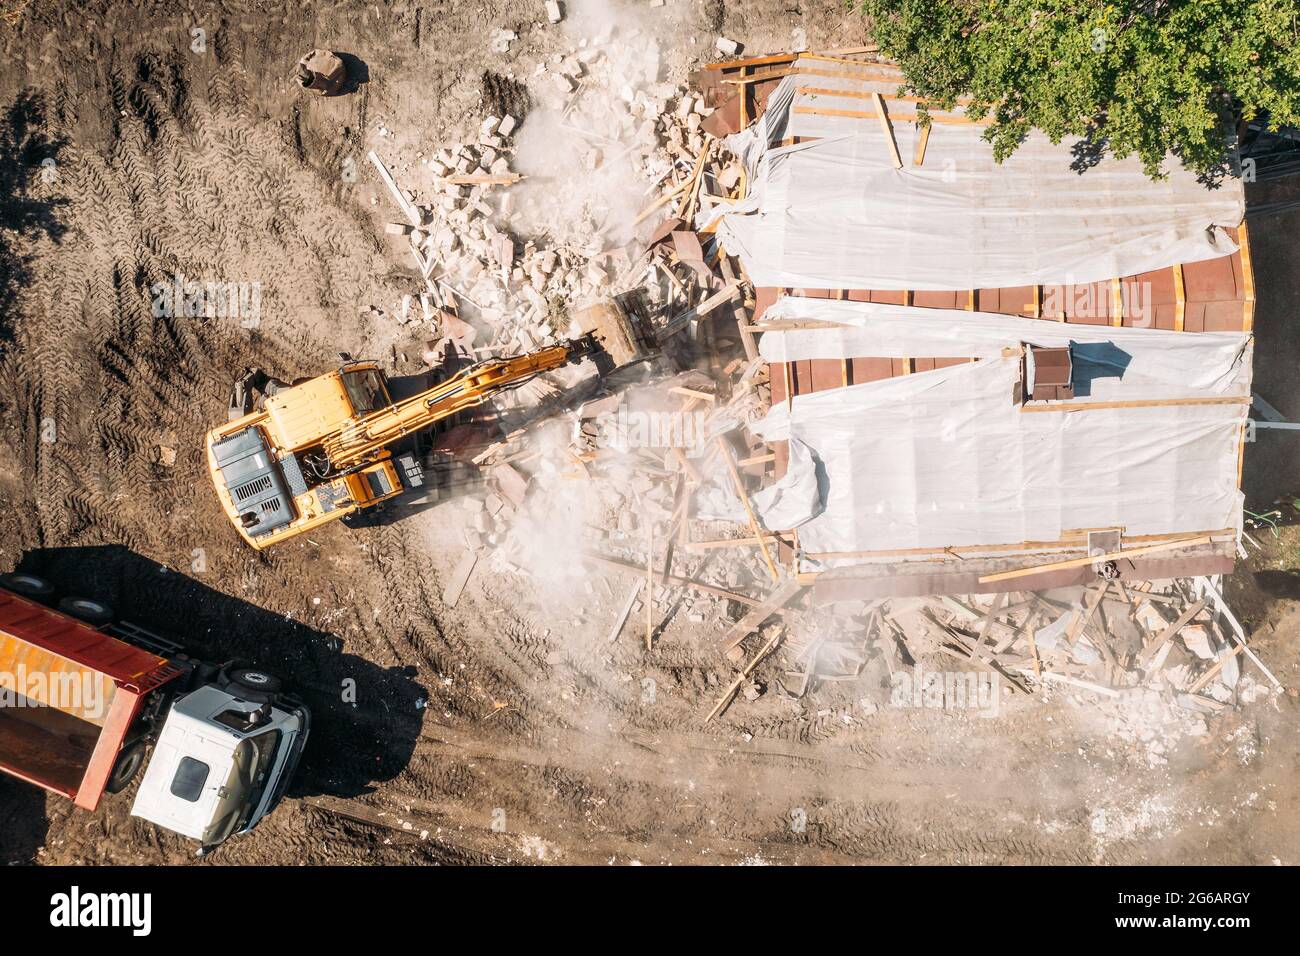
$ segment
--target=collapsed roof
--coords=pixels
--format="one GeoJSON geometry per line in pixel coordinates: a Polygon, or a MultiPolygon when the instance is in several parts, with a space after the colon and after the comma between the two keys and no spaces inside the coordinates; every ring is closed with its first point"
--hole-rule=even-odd
{"type": "Polygon", "coordinates": [[[757,430],[791,464],[783,483],[816,482],[818,505],[796,526],[802,571],[842,580],[847,570],[868,593],[950,593],[1072,583],[1092,577],[1092,567],[1049,571],[1005,584],[979,581],[1005,569],[1042,566],[1087,553],[1089,534],[1118,533],[1123,548],[1170,545],[1154,559],[1119,561],[1118,574],[1138,578],[1230,571],[1241,520],[1240,455],[1250,400],[1253,294],[1240,179],[1205,184],[1171,162],[1167,180],[1152,182],[1136,160],[1098,159],[1035,134],[1003,165],[995,164],[980,125],[957,112],[935,112],[929,129],[895,93],[900,78],[888,65],[806,55],[784,69],[758,122],[727,141],[748,169],[749,194],[713,213],[717,236],[759,289],[755,323],[764,333],[759,353],[770,364],[773,409],[757,430]],[[1033,388],[1036,349],[1064,353],[1071,377],[1065,387],[1033,388]]]}

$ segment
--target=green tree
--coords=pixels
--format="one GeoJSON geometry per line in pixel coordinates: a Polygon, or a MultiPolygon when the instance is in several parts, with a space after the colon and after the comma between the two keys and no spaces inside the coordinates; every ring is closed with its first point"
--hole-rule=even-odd
{"type": "Polygon", "coordinates": [[[968,113],[992,121],[985,134],[999,162],[1010,156],[1031,129],[1039,129],[1055,142],[1078,136],[1095,150],[1121,157],[1137,154],[1149,176],[1160,177],[1167,152],[1173,151],[1187,168],[1206,175],[1222,168],[1231,123],[1267,113],[1271,125],[1300,125],[1300,6],[1295,0],[851,0],[871,19],[873,36],[884,54],[897,61],[906,77],[905,92],[928,100],[935,108],[952,109],[959,98],[969,98],[968,113]]]}

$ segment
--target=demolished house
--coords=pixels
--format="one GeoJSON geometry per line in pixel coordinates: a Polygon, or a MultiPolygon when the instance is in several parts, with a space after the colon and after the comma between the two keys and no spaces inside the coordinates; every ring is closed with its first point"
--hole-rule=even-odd
{"type": "MultiPolygon", "coordinates": [[[[1053,685],[1115,706],[1118,731],[1192,722],[1268,690],[1241,668],[1246,659],[1278,689],[1223,596],[1222,581],[1242,549],[1241,456],[1251,402],[1253,281],[1240,178],[1201,182],[1170,161],[1165,180],[1151,181],[1136,161],[1108,158],[1034,135],[999,166],[978,121],[897,95],[902,76],[869,48],[732,60],[703,68],[635,148],[649,180],[638,238],[624,242],[606,227],[587,245],[529,240],[519,266],[505,240],[498,270],[474,233],[419,260],[430,297],[443,300],[442,335],[486,325],[497,349],[576,332],[590,312],[624,312],[645,335],[627,350],[649,357],[600,382],[532,383],[491,422],[479,413],[438,436],[426,465],[469,483],[481,467],[490,494],[471,498],[466,554],[444,599],[453,605],[478,565],[503,574],[557,574],[558,539],[578,535],[577,563],[622,585],[582,583],[610,645],[669,659],[684,652],[661,642],[700,644],[725,672],[707,676],[722,692],[706,723],[741,696],[756,701],[771,686],[793,701],[817,691],[850,718],[902,673],[920,676],[931,660],[956,659],[1024,694],[1053,685]],[[529,303],[521,320],[508,298],[520,289],[529,303]],[[568,421],[560,442],[542,421],[568,421]]],[[[598,78],[562,96],[565,115],[580,116],[598,78]]],[[[508,236],[504,199],[497,225],[476,219],[487,238],[508,236]]]]}
{"type": "Polygon", "coordinates": [[[1166,180],[1152,182],[1136,160],[1086,159],[1036,133],[1002,165],[995,164],[981,125],[956,112],[932,111],[928,128],[896,93],[901,77],[891,66],[809,54],[792,61],[764,96],[761,119],[727,141],[745,165],[750,189],[743,200],[716,210],[716,235],[756,287],[755,325],[771,379],[771,410],[755,431],[774,445],[785,480],[819,483],[820,509],[793,530],[797,571],[822,600],[1050,588],[1096,580],[1095,563],[1080,556],[1106,554],[1107,573],[1124,582],[1231,572],[1243,517],[1239,479],[1251,380],[1253,292],[1241,180],[1228,177],[1210,187],[1171,163],[1166,180]]]}
{"type": "MultiPolygon", "coordinates": [[[[822,677],[844,679],[860,673],[872,647],[919,669],[921,655],[943,654],[998,674],[1019,692],[1046,681],[1148,708],[1169,691],[1185,713],[1209,713],[1265,687],[1240,673],[1242,652],[1277,690],[1281,685],[1246,644],[1247,634],[1222,597],[1221,580],[1242,551],[1241,469],[1251,401],[1254,289],[1240,178],[1200,181],[1171,160],[1165,179],[1151,181],[1135,159],[1118,160],[1032,134],[1006,162],[995,164],[981,121],[898,94],[902,74],[876,57],[804,54],[714,65],[695,77],[713,111],[705,124],[743,164],[743,195],[715,203],[701,220],[755,288],[751,325],[770,385],[767,413],[747,430],[772,448],[777,481],[758,494],[806,506],[791,521],[766,528],[776,533],[793,581],[729,632],[723,647],[756,627],[765,611],[791,604],[798,585],[810,589],[809,607],[835,616],[794,632],[784,684],[807,689],[828,646],[839,659],[822,677]]],[[[1133,712],[1116,717],[1121,734],[1133,712]]]]}

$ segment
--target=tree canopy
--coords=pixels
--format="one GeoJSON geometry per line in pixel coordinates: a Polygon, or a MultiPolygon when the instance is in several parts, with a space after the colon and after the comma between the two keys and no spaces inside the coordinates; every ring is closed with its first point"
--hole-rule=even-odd
{"type": "Polygon", "coordinates": [[[1222,168],[1231,122],[1267,114],[1271,125],[1300,125],[1300,3],[1289,0],[855,0],[872,21],[872,33],[882,53],[897,61],[906,77],[905,92],[928,100],[937,108],[952,109],[960,98],[969,98],[968,114],[992,121],[985,134],[999,162],[1010,156],[1031,129],[1039,129],[1055,142],[1078,137],[1099,153],[1139,157],[1148,175],[1159,176],[1171,150],[1187,168],[1206,175],[1222,168]]]}

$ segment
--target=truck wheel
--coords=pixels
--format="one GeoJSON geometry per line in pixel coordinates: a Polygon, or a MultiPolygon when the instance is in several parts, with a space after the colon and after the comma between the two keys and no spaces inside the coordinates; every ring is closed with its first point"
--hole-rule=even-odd
{"type": "Polygon", "coordinates": [[[264,671],[253,668],[233,668],[227,671],[228,691],[245,699],[257,702],[272,701],[280,691],[282,686],[280,679],[264,671]]]}
{"type": "Polygon", "coordinates": [[[144,741],[137,741],[126,746],[118,755],[105,787],[107,793],[116,794],[126,789],[132,781],[144,763],[146,748],[144,741]]]}
{"type": "Polygon", "coordinates": [[[46,580],[35,575],[23,572],[15,572],[0,576],[0,585],[7,589],[24,597],[44,603],[52,601],[56,592],[54,586],[46,580]]]}
{"type": "Polygon", "coordinates": [[[58,602],[58,609],[86,623],[97,627],[112,622],[115,616],[112,607],[104,603],[89,599],[77,597],[65,597],[58,602]]]}

